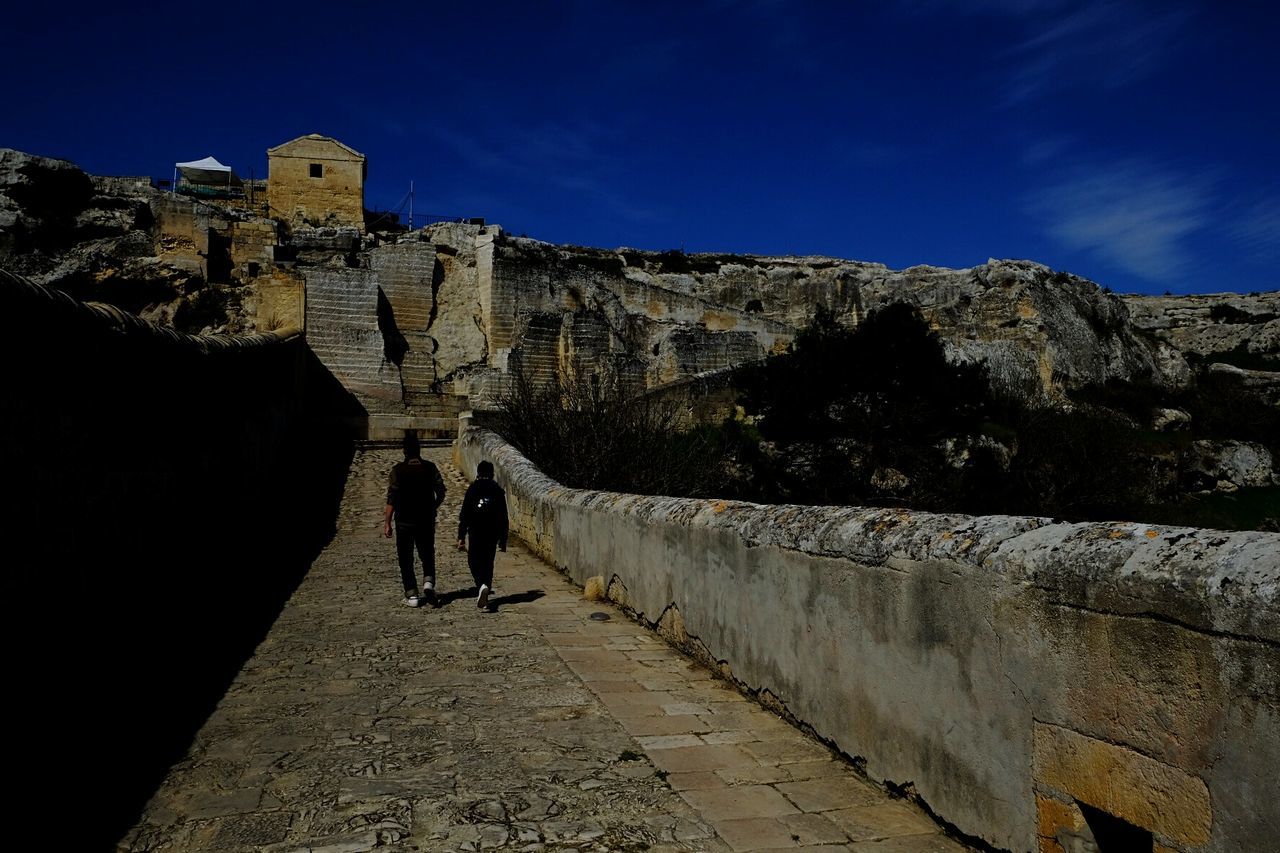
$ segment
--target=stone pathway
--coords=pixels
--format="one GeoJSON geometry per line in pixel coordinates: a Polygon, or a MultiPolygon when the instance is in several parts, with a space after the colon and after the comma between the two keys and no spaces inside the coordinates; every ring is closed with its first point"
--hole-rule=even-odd
{"type": "Polygon", "coordinates": [[[464,555],[449,547],[465,481],[450,467],[448,450],[428,451],[445,474],[449,492],[437,536],[438,578],[444,606],[414,610],[401,606],[393,544],[379,536],[386,473],[400,455],[388,450],[364,450],[354,460],[336,537],[316,562],[264,640],[118,849],[355,853],[359,851],[556,850],[742,851],[757,850],[960,851],[918,810],[868,784],[822,746],[750,701],[607,604],[588,602],[559,574],[513,542],[509,554],[499,554],[492,613],[476,610],[464,555]]]}

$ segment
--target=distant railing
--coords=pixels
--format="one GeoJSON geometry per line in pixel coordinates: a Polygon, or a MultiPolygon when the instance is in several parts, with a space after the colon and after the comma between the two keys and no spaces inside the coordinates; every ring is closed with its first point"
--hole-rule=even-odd
{"type": "Polygon", "coordinates": [[[192,184],[180,184],[175,191],[179,195],[189,196],[204,199],[244,199],[246,195],[242,188],[192,184]]]}
{"type": "Polygon", "coordinates": [[[412,230],[433,224],[450,223],[484,225],[486,220],[482,217],[464,217],[451,215],[428,213],[417,213],[407,214],[401,209],[389,210],[367,209],[366,214],[366,228],[372,228],[378,225],[388,224],[394,226],[402,225],[412,230]]]}
{"type": "Polygon", "coordinates": [[[446,223],[456,223],[461,224],[484,225],[486,220],[482,217],[461,217],[436,214],[414,213],[411,218],[411,226],[416,227],[424,227],[429,224],[446,223]]]}

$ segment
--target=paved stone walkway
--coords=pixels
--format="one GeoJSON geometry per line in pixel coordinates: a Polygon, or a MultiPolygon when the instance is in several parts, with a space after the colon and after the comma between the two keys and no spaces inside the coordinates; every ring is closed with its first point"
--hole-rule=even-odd
{"type": "Polygon", "coordinates": [[[336,538],[317,560],[265,639],[198,734],[184,760],[174,766],[119,850],[309,851],[604,850],[700,851],[757,850],[959,851],[921,812],[866,783],[826,749],[753,703],[606,604],[583,601],[576,587],[516,544],[498,560],[492,613],[476,610],[464,555],[449,548],[464,482],[448,463],[448,450],[430,450],[450,488],[436,540],[443,607],[414,610],[402,606],[393,545],[379,536],[385,476],[399,453],[365,449],[353,462],[336,538]],[[592,621],[595,612],[610,614],[610,621],[592,621]]]}

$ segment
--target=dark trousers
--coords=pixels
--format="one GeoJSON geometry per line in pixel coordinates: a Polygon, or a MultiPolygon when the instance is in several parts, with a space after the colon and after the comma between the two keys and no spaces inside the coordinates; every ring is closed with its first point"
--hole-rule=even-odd
{"type": "Polygon", "coordinates": [[[492,590],[495,555],[498,543],[496,538],[482,538],[472,534],[468,546],[468,564],[477,588],[481,585],[486,585],[492,590]]]}
{"type": "Polygon", "coordinates": [[[416,525],[406,525],[396,524],[396,546],[403,587],[407,593],[417,589],[414,567],[414,550],[416,545],[417,553],[423,564],[424,580],[434,585],[435,577],[434,524],[416,525]]]}

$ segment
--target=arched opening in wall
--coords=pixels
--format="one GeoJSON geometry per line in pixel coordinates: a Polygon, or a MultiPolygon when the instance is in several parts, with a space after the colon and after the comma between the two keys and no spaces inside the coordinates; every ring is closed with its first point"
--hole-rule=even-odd
{"type": "Polygon", "coordinates": [[[1153,836],[1151,832],[1128,822],[1103,810],[1078,802],[1078,806],[1092,835],[1094,844],[1091,848],[1081,846],[1081,853],[1090,849],[1099,853],[1150,853],[1154,848],[1153,836]]]}

